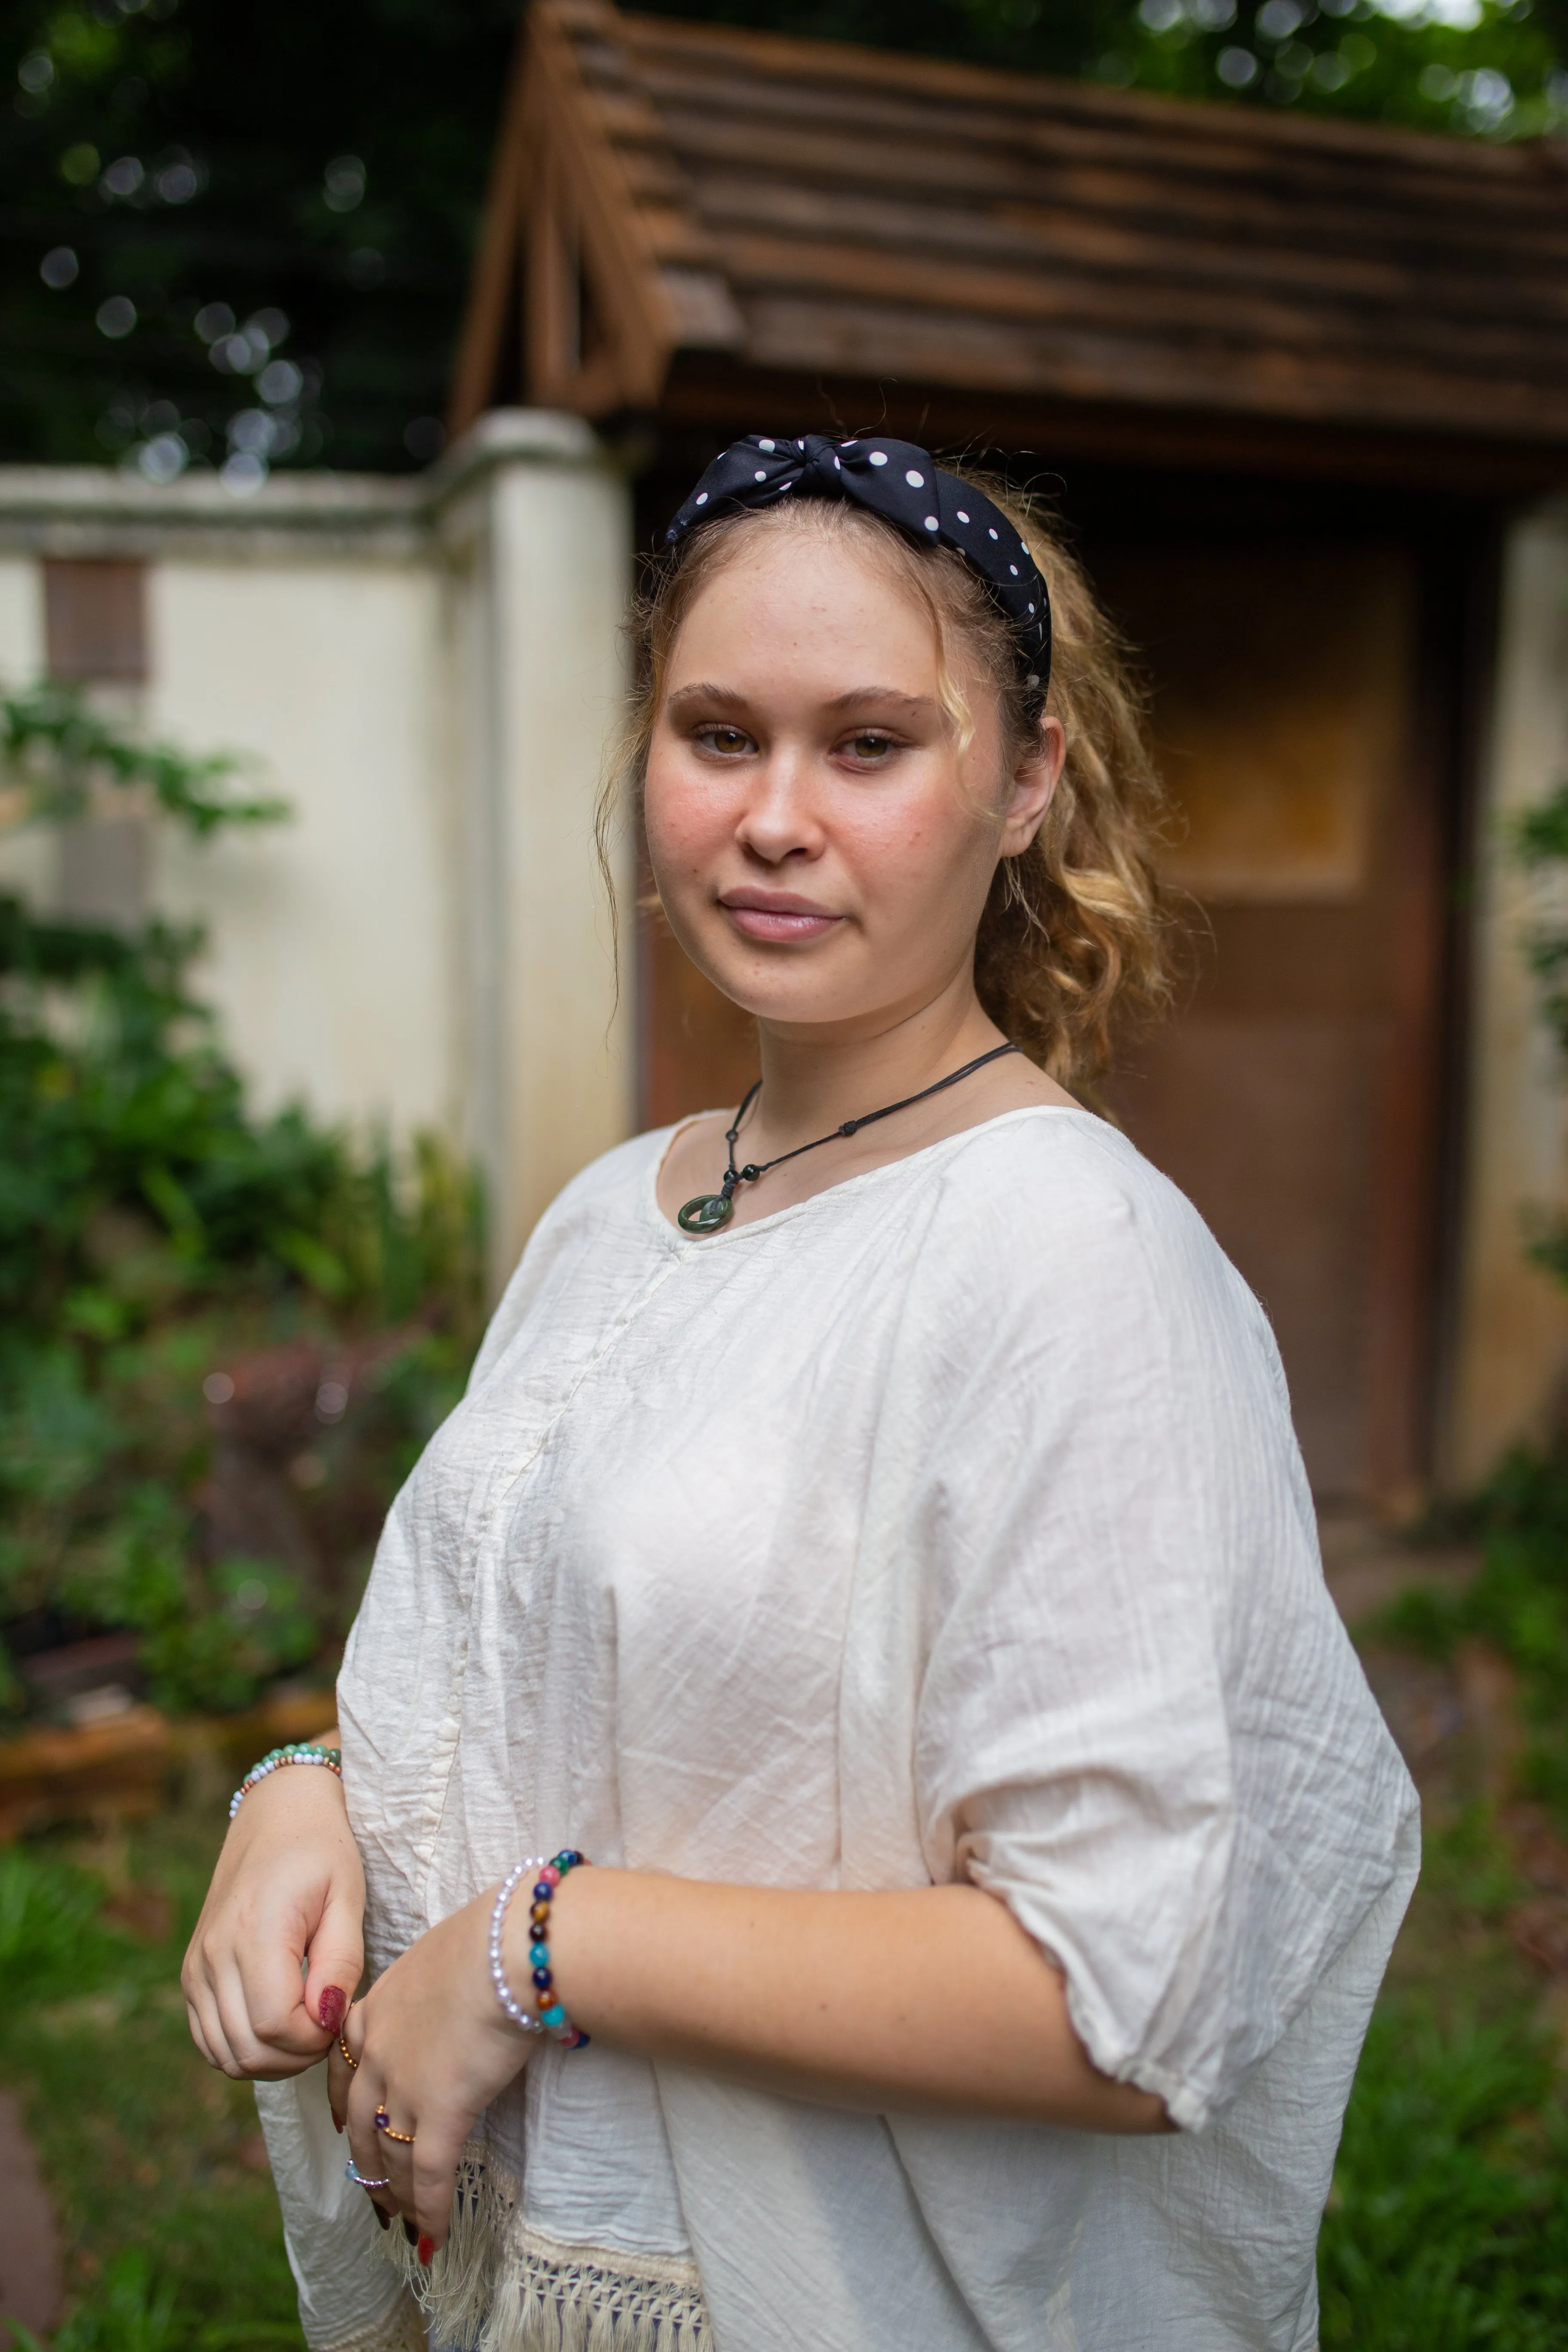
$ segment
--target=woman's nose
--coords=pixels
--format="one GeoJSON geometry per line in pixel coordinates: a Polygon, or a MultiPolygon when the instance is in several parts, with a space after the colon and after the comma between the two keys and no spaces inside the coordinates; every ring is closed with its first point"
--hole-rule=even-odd
{"type": "Polygon", "coordinates": [[[795,854],[812,857],[820,854],[826,836],[805,761],[785,749],[769,758],[757,773],[736,829],[741,845],[769,864],[776,864],[795,854]]]}

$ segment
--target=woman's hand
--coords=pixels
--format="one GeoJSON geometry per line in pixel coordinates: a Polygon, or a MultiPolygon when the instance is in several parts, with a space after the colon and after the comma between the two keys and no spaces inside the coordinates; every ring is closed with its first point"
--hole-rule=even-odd
{"type": "Polygon", "coordinates": [[[337,1775],[324,1769],[300,1765],[277,1770],[248,1790],[232,1823],[183,1966],[182,1978],[193,2037],[207,2062],[237,2079],[276,2080],[308,2069],[332,2045],[363,1971],[363,1876],[337,1775]]]}
{"type": "Polygon", "coordinates": [[[488,1938],[495,1893],[492,1888],[422,1936],[384,1973],[350,2015],[343,2035],[357,2063],[352,2070],[337,2047],[329,2055],[329,2090],[335,2121],[346,2126],[355,2166],[367,2179],[390,2182],[373,2196],[384,2211],[398,2211],[416,2224],[422,2260],[446,2241],[457,2163],[477,2117],[525,2065],[535,2042],[508,2020],[496,1999],[489,1970],[488,1938]],[[380,2108],[396,2132],[415,2135],[413,2145],[391,2138],[374,2120],[380,2108]]]}

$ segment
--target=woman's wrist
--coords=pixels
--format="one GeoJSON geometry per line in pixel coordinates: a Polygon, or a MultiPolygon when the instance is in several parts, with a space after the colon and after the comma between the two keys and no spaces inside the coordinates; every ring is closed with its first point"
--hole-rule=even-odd
{"type": "Polygon", "coordinates": [[[347,1811],[341,1774],[318,1768],[274,1770],[247,1787],[242,1802],[231,1811],[228,1837],[237,1840],[264,1832],[270,1835],[286,1823],[318,1822],[331,1824],[334,1832],[348,1833],[347,1811]]]}
{"type": "Polygon", "coordinates": [[[245,1774],[231,1800],[228,1817],[232,1822],[248,1794],[265,1780],[286,1768],[325,1769],[342,1780],[342,1754],[338,1747],[295,1741],[269,1750],[245,1774]]]}
{"type": "Polygon", "coordinates": [[[547,2033],[568,2048],[581,2047],[590,2038],[575,2022],[555,1975],[554,1914],[556,1904],[567,1880],[580,1875],[587,1858],[569,1847],[547,1858],[532,1857],[518,1864],[492,1897],[487,1958],[495,1996],[502,2011],[523,2031],[547,2033]]]}

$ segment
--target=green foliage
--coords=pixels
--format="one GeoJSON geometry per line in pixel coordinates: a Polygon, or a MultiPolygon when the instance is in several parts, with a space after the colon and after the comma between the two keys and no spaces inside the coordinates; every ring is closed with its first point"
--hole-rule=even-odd
{"type": "MultiPolygon", "coordinates": [[[[1563,1052],[1568,1053],[1568,925],[1560,919],[1542,920],[1533,927],[1526,940],[1526,954],[1540,985],[1542,1008],[1563,1052]]],[[[1544,874],[1568,866],[1568,784],[1563,784],[1553,794],[1523,813],[1513,830],[1513,845],[1521,863],[1529,870],[1544,874]]],[[[1568,1278],[1568,1236],[1553,1229],[1537,1242],[1533,1254],[1562,1277],[1568,1278]]]]}
{"type": "Polygon", "coordinates": [[[1373,2018],[1349,2109],[1320,2248],[1322,2344],[1367,2352],[1466,2352],[1482,2344],[1497,2352],[1553,2352],[1568,2329],[1568,2129],[1549,2040],[1514,2022],[1482,2025],[1462,2021],[1445,2031],[1424,2005],[1393,2003],[1373,2018]]]}
{"type": "MultiPolygon", "coordinates": [[[[253,482],[270,462],[401,468],[435,454],[519,0],[350,0],[274,11],[258,40],[252,14],[224,0],[0,0],[0,44],[14,109],[0,160],[0,204],[9,228],[0,278],[0,452],[11,458],[136,463],[153,479],[237,457],[253,482]]],[[[1091,79],[1110,84],[1493,137],[1530,136],[1568,115],[1568,0],[658,0],[653,11],[1091,79]]]]}
{"type": "MultiPolygon", "coordinates": [[[[457,1394],[477,1330],[479,1211],[473,1179],[434,1138],[400,1160],[384,1145],[364,1151],[293,1108],[258,1118],[187,977],[200,935],[153,922],[137,935],[38,918],[16,898],[0,898],[0,1619],[14,1644],[116,1628],[135,1633],[149,1695],[170,1707],[243,1707],[275,1676],[306,1666],[343,1633],[383,1512],[421,1444],[457,1394]],[[316,1416],[279,1446],[268,1438],[229,1474],[259,1481],[280,1550],[258,1550],[211,1502],[223,1466],[203,1379],[279,1346],[363,1360],[352,1414],[316,1416]]],[[[52,706],[36,696],[0,705],[16,721],[31,806],[58,820],[84,765],[153,789],[163,811],[198,835],[276,814],[276,803],[236,799],[216,788],[235,764],[142,748],[76,705],[55,731],[26,718],[52,706]]],[[[0,1665],[0,1704],[20,1705],[23,1681],[0,1665]]]]}
{"type": "Polygon", "coordinates": [[[1568,16],[1560,0],[626,0],[647,11],[970,58],[994,65],[1063,74],[1180,96],[1357,118],[1464,135],[1531,137],[1568,119],[1568,76],[1563,70],[1568,16]]]}
{"type": "Polygon", "coordinates": [[[68,2295],[67,2315],[53,2339],[56,2352],[243,2352],[243,2347],[284,2347],[303,2352],[275,2195],[260,2145],[252,2090],[208,2070],[192,2045],[176,1975],[225,1826],[221,1796],[162,1815],[134,1835],[93,1845],[89,1870],[57,1837],[12,1848],[0,1860],[0,1918],[10,1916],[12,1886],[23,1888],[22,1913],[41,1927],[25,1938],[26,1966],[16,1970],[0,1958],[0,2073],[23,2099],[59,2226],[68,2295]],[[60,1911],[79,1923],[79,1958],[60,1948],[60,1911]],[[99,1910],[109,1881],[120,1895],[99,1910]]]}
{"type": "MultiPolygon", "coordinates": [[[[142,796],[204,838],[225,824],[271,822],[287,814],[287,804],[277,798],[236,799],[222,789],[246,764],[230,753],[193,759],[169,745],[142,742],[101,716],[79,694],[58,686],[41,685],[26,693],[0,696],[0,765],[20,786],[27,816],[55,823],[80,816],[92,809],[96,791],[105,786],[142,796]]],[[[0,937],[0,971],[16,968],[9,958],[20,944],[13,920],[0,937]]]]}
{"type": "Polygon", "coordinates": [[[104,1891],[101,1882],[92,1874],[58,1856],[38,1856],[23,1846],[0,1848],[0,2006],[9,2009],[20,2002],[54,1994],[66,1982],[82,1990],[100,1980],[124,1951],[124,1941],[103,1927],[99,1916],[104,1891]]]}
{"type": "Polygon", "coordinates": [[[1417,1586],[1405,1593],[1367,1629],[1377,1637],[1403,1643],[1433,1659],[1447,1660],[1461,1639],[1479,1636],[1495,1645],[1518,1671],[1528,1742],[1521,1768],[1521,1789],[1545,1801],[1568,1824],[1568,1454],[1542,1454],[1521,1449],[1510,1455],[1465,1512],[1468,1528],[1482,1538],[1482,1566],[1474,1580],[1459,1593],[1417,1586]]]}
{"type": "MultiPolygon", "coordinates": [[[[173,2286],[156,2279],[145,2256],[134,2249],[126,2249],[109,2265],[100,2293],[75,2311],[53,2337],[53,2352],[172,2352],[184,2332],[177,2326],[173,2286]]],[[[25,2352],[45,2352],[30,2331],[12,2321],[13,2331],[25,2352]]]]}

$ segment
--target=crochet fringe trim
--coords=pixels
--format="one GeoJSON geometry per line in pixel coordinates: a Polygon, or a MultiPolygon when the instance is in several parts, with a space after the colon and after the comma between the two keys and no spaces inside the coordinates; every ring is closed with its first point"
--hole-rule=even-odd
{"type": "Polygon", "coordinates": [[[427,2316],[434,2342],[476,2352],[714,2352],[696,2264],[689,2261],[562,2242],[529,2225],[519,2209],[517,2183],[488,2165],[483,2147],[469,2145],[459,2162],[448,2241],[426,2271],[395,2228],[381,2242],[427,2316]]]}

